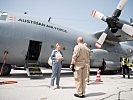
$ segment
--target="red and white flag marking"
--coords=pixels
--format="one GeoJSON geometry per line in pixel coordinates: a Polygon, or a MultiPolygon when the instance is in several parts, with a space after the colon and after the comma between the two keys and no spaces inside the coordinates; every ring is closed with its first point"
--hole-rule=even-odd
{"type": "Polygon", "coordinates": [[[17,17],[12,16],[7,19],[12,20],[14,20],[15,22],[16,18],[17,17]]]}

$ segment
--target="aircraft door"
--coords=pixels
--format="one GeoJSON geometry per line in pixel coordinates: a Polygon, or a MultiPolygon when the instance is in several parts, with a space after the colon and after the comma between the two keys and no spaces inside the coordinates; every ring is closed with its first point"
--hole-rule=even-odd
{"type": "Polygon", "coordinates": [[[42,42],[38,41],[30,40],[29,43],[29,45],[27,53],[25,60],[33,60],[37,61],[40,55],[42,44],[42,42]]]}

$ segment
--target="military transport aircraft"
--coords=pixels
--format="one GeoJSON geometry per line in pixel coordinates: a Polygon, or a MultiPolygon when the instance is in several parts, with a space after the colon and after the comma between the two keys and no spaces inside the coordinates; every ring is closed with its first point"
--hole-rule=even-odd
{"type": "Polygon", "coordinates": [[[74,47],[76,43],[76,39],[78,36],[82,36],[90,49],[91,49],[91,67],[98,67],[102,66],[103,57],[105,59],[107,66],[106,70],[118,70],[120,67],[120,57],[123,56],[132,56],[133,54],[133,47],[128,45],[122,44],[120,43],[122,42],[133,39],[132,37],[133,33],[133,28],[130,23],[127,22],[119,19],[121,12],[125,5],[127,1],[128,0],[120,0],[120,1],[116,9],[111,17],[104,16],[103,14],[95,10],[94,10],[92,14],[93,16],[102,20],[105,22],[107,22],[108,26],[106,30],[92,34],[81,33],[77,31],[75,31],[69,28],[60,26],[50,22],[51,21],[46,21],[38,19],[34,17],[32,17],[26,14],[18,14],[14,13],[0,12],[0,62],[2,67],[1,70],[2,75],[7,75],[10,73],[11,69],[11,65],[24,66],[28,72],[30,72],[29,76],[34,74],[39,74],[40,69],[36,68],[35,69],[36,63],[42,66],[47,63],[49,57],[51,53],[51,52],[54,48],[55,43],[60,42],[62,45],[62,51],[65,59],[63,62],[64,65],[69,65],[74,47]],[[34,71],[36,72],[31,72],[29,71],[34,71]],[[35,66],[32,65],[35,64],[35,66]]]}

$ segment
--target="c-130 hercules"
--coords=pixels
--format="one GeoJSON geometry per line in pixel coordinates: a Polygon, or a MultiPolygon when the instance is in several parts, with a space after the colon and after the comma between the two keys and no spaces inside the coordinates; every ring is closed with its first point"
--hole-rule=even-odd
{"type": "Polygon", "coordinates": [[[62,45],[62,49],[63,55],[65,59],[63,62],[63,66],[71,64],[70,63],[71,57],[73,50],[76,41],[75,41],[78,36],[82,36],[90,49],[91,49],[91,67],[98,67],[102,66],[103,57],[105,60],[107,65],[105,70],[119,70],[120,66],[120,58],[121,56],[125,56],[129,57],[133,55],[133,47],[125,44],[120,43],[122,42],[133,39],[132,34],[133,36],[133,28],[131,24],[125,21],[119,19],[119,17],[127,1],[128,0],[120,0],[120,1],[117,7],[112,16],[113,17],[107,17],[105,16],[101,13],[95,10],[93,11],[92,16],[100,19],[107,23],[108,27],[104,31],[93,34],[80,33],[80,32],[72,30],[72,29],[64,27],[45,21],[26,15],[28,14],[21,15],[23,14],[19,14],[3,12],[0,13],[0,62],[2,67],[1,70],[2,75],[6,75],[10,74],[11,69],[11,65],[24,66],[26,66],[25,67],[29,73],[28,76],[33,75],[40,74],[39,69],[40,71],[39,67],[37,68],[33,68],[34,66],[30,64],[38,63],[42,66],[47,63],[49,57],[51,53],[51,52],[54,48],[55,43],[60,42],[62,45]],[[33,70],[37,69],[37,73],[33,72],[33,73],[29,71],[35,71],[33,70]],[[3,63],[4,60],[4,65],[3,63]]]}

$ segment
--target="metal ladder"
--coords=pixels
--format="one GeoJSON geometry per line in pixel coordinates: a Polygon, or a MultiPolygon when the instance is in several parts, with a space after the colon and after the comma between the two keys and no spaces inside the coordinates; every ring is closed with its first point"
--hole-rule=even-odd
{"type": "Polygon", "coordinates": [[[27,75],[31,78],[43,76],[40,66],[36,61],[28,61],[30,60],[26,61],[26,67],[27,75]]]}

